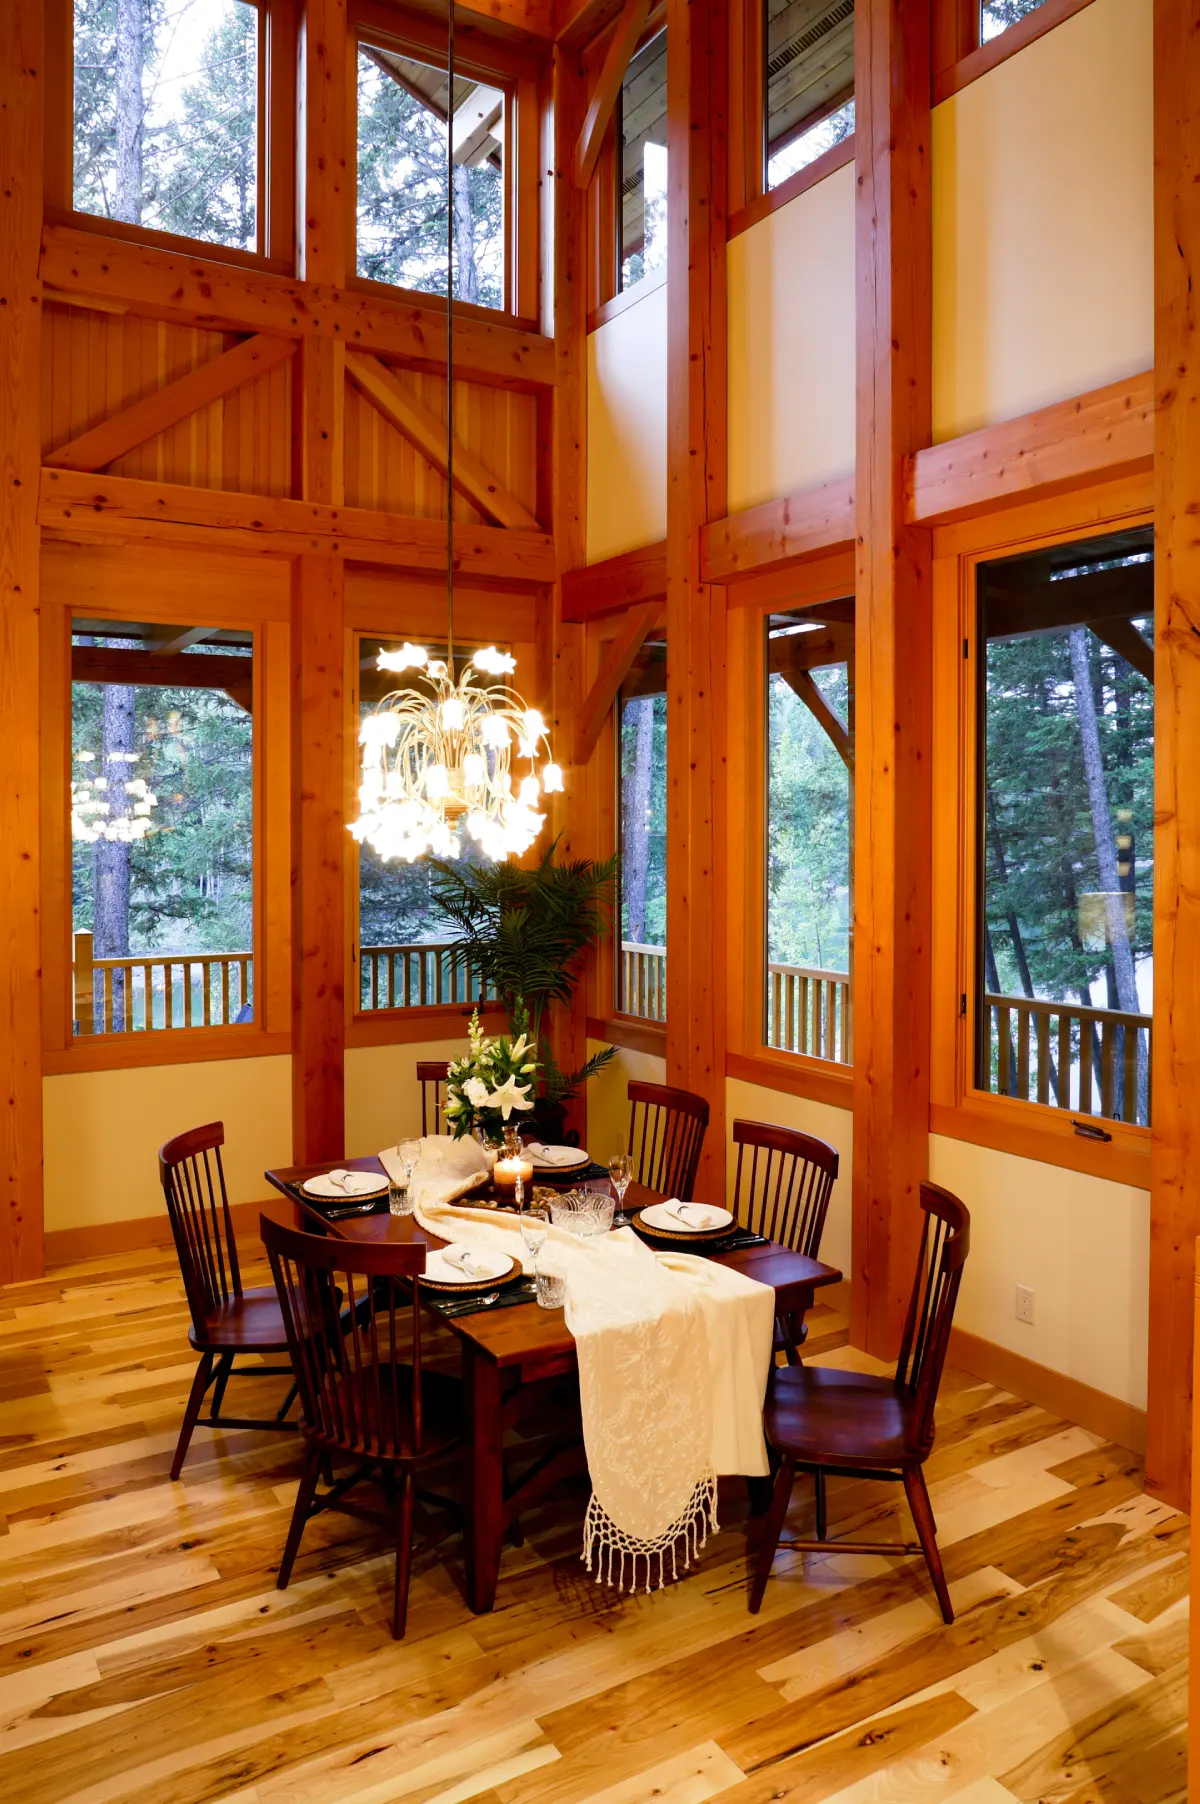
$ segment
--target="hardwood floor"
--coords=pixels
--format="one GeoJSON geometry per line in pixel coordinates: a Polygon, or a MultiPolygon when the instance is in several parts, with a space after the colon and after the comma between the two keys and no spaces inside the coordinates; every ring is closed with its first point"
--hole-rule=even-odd
{"type": "MultiPolygon", "coordinates": [[[[806,1801],[1107,1804],[1185,1799],[1187,1519],[1144,1498],[1138,1458],[960,1372],[948,1374],[928,1477],[958,1621],[943,1628],[920,1563],[833,1554],[813,1562],[781,1549],[759,1618],[747,1615],[743,1487],[722,1498],[725,1525],[693,1574],[666,1592],[619,1599],[590,1581],[578,1559],[581,1491],[559,1496],[524,1522],[525,1544],[506,1548],[496,1612],[472,1618],[448,1569],[428,1554],[417,1559],[405,1643],[388,1637],[391,1557],[369,1530],[331,1514],[309,1526],[289,1592],[273,1587],[297,1475],[295,1441],[198,1429],[181,1483],[166,1476],[191,1375],[182,1290],[173,1259],[152,1252],[93,1261],[0,1294],[0,1797],[8,1804],[196,1804],[391,1804],[580,1804],[806,1801]]],[[[886,1486],[831,1486],[830,1523],[888,1535],[899,1495],[886,1486]]],[[[852,1364],[842,1321],[828,1308],[814,1312],[809,1353],[852,1364]]],[[[251,1379],[227,1407],[259,1411],[283,1382],[251,1379]]],[[[798,1488],[792,1523],[807,1519],[810,1495],[798,1488]]]]}

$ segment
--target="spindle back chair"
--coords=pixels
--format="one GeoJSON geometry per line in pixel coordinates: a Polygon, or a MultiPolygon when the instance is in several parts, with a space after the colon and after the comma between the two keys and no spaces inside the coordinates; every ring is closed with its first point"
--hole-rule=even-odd
{"type": "Polygon", "coordinates": [[[693,1198],[698,1165],[709,1118],[709,1105],[702,1097],[682,1089],[636,1080],[628,1082],[627,1094],[630,1105],[629,1150],[634,1162],[634,1177],[638,1183],[664,1195],[686,1201],[693,1198]]]}
{"type": "Polygon", "coordinates": [[[423,1359],[420,1284],[427,1250],[422,1243],[357,1243],[301,1232],[262,1217],[262,1229],[301,1396],[306,1456],[277,1584],[287,1587],[307,1520],[330,1507],[391,1529],[396,1545],[393,1632],[398,1640],[404,1633],[412,1553],[417,1471],[454,1453],[462,1441],[461,1387],[456,1377],[426,1369],[423,1359]],[[349,1501],[346,1494],[366,1477],[381,1483],[387,1511],[349,1501]],[[318,1479],[333,1455],[352,1459],[352,1470],[317,1493],[318,1479]]]}
{"type": "MultiPolygon", "coordinates": [[[[739,1119],[733,1123],[732,1136],[737,1152],[733,1211],[740,1224],[813,1260],[818,1259],[831,1193],[839,1171],[839,1155],[833,1147],[818,1138],[784,1126],[739,1119]]],[[[782,1312],[776,1317],[775,1352],[784,1351],[790,1364],[799,1361],[799,1347],[807,1337],[807,1323],[790,1312],[782,1312]]]]}
{"type": "Polygon", "coordinates": [[[442,1133],[442,1091],[448,1079],[448,1061],[423,1060],[416,1063],[416,1075],[421,1088],[421,1137],[442,1133]],[[430,1108],[429,1090],[432,1089],[432,1107],[430,1108]]]}
{"type": "MultiPolygon", "coordinates": [[[[275,1294],[268,1286],[244,1290],[223,1168],[223,1123],[213,1122],[173,1137],[159,1151],[159,1173],[191,1317],[189,1340],[200,1356],[171,1468],[172,1480],[179,1476],[195,1426],[296,1431],[286,1418],[297,1389],[293,1382],[279,1411],[273,1419],[221,1417],[220,1411],[229,1378],[235,1374],[235,1358],[287,1353],[287,1341],[275,1294]],[[200,1417],[204,1395],[216,1382],[210,1415],[200,1417]]],[[[239,1368],[241,1376],[292,1376],[290,1365],[257,1365],[239,1368]]]]}

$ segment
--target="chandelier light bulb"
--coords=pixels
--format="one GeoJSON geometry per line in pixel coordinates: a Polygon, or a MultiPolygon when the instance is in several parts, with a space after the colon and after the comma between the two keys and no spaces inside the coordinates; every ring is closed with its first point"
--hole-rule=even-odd
{"type": "Polygon", "coordinates": [[[540,797],[540,786],[536,777],[530,776],[522,780],[518,793],[520,802],[528,807],[536,807],[540,797]]]}
{"type": "Polygon", "coordinates": [[[429,662],[428,651],[423,647],[406,642],[398,651],[382,651],[378,654],[377,665],[378,670],[396,672],[416,668],[424,668],[429,662]]]}
{"type": "Polygon", "coordinates": [[[560,766],[554,763],[547,763],[542,772],[542,788],[547,793],[562,792],[564,788],[563,774],[560,766]]]}
{"type": "Polygon", "coordinates": [[[488,674],[496,675],[511,674],[515,669],[516,660],[511,654],[500,652],[495,645],[475,652],[472,660],[476,668],[488,674]]]}
{"type": "Polygon", "coordinates": [[[464,703],[455,695],[441,704],[441,718],[443,726],[449,730],[457,730],[463,728],[465,717],[464,703]]]}

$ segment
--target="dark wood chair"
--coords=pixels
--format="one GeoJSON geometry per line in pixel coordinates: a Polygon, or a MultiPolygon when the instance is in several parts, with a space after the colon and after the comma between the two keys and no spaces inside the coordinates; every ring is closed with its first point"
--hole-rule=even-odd
{"type": "Polygon", "coordinates": [[[680,1200],[691,1200],[709,1115],[709,1105],[702,1097],[684,1090],[640,1081],[629,1081],[627,1091],[630,1108],[629,1151],[634,1161],[634,1179],[641,1185],[680,1200]]]}
{"type": "Polygon", "coordinates": [[[263,1216],[262,1229],[300,1390],[306,1450],[302,1476],[276,1584],[287,1587],[306,1521],[330,1507],[390,1529],[396,1545],[393,1632],[398,1640],[404,1634],[412,1554],[417,1471],[452,1455],[463,1443],[461,1385],[457,1377],[423,1368],[419,1274],[424,1270],[426,1250],[420,1243],[355,1244],[284,1227],[263,1216]],[[368,1476],[382,1485],[386,1511],[349,1501],[346,1494],[368,1476]],[[337,1455],[353,1459],[353,1469],[317,1494],[318,1479],[337,1455]]]}
{"type": "MultiPolygon", "coordinates": [[[[212,1427],[295,1431],[295,1424],[286,1419],[297,1389],[293,1382],[277,1415],[271,1419],[223,1417],[219,1412],[239,1354],[260,1360],[265,1355],[287,1355],[287,1340],[275,1293],[270,1287],[243,1289],[221,1158],[224,1124],[217,1122],[191,1130],[168,1141],[159,1152],[159,1172],[191,1315],[190,1342],[200,1356],[171,1468],[171,1479],[178,1479],[196,1423],[212,1427]],[[215,1382],[210,1415],[200,1417],[204,1396],[215,1382]]],[[[241,1375],[293,1377],[290,1365],[255,1365],[241,1369],[241,1375]]]]}
{"type": "Polygon", "coordinates": [[[448,1061],[417,1061],[416,1068],[417,1079],[421,1087],[421,1137],[441,1132],[442,1092],[448,1078],[448,1061]],[[432,1108],[429,1093],[432,1087],[432,1108]],[[432,1118],[433,1126],[428,1125],[432,1118]]]}
{"type": "Polygon", "coordinates": [[[925,1182],[919,1196],[924,1215],[920,1253],[896,1371],[894,1378],[802,1365],[773,1369],[764,1414],[766,1437],[779,1462],[750,1595],[750,1611],[758,1612],[798,1471],[814,1473],[816,1493],[816,1540],[792,1540],[785,1544],[806,1551],[923,1553],[945,1622],[953,1622],[953,1611],[936,1541],[936,1528],[922,1468],[934,1444],[934,1413],[963,1266],[969,1249],[970,1217],[964,1205],[949,1192],[925,1182]],[[918,1536],[918,1543],[881,1543],[827,1538],[824,1481],[826,1474],[903,1482],[918,1536]]]}
{"type": "MultiPolygon", "coordinates": [[[[839,1153],[825,1141],[791,1128],[739,1119],[733,1123],[732,1136],[737,1152],[733,1213],[746,1227],[814,1260],[818,1258],[831,1192],[839,1170],[839,1153]]],[[[784,1352],[790,1364],[800,1363],[798,1349],[807,1336],[807,1324],[790,1312],[777,1315],[774,1352],[784,1352]]]]}

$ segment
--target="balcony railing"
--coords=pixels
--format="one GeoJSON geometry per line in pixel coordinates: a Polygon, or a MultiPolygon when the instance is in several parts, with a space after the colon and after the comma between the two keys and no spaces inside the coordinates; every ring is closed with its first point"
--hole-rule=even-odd
{"type": "Polygon", "coordinates": [[[486,989],[477,976],[452,957],[447,944],[411,943],[365,947],[359,949],[360,987],[360,1007],[363,1011],[471,1003],[488,999],[486,989]]]}
{"type": "Polygon", "coordinates": [[[773,1048],[847,1064],[852,1063],[852,1016],[849,974],[772,962],[767,968],[766,1041],[773,1048]]]}
{"type": "Polygon", "coordinates": [[[984,994],[984,1033],[981,1087],[995,1093],[1044,1104],[1085,1116],[1097,1116],[1149,1125],[1151,1020],[1148,1016],[1023,997],[984,994]]]}
{"type": "Polygon", "coordinates": [[[622,941],[618,1006],[621,1012],[656,1022],[666,1022],[666,946],[622,941]]]}
{"type": "Polygon", "coordinates": [[[248,951],[212,954],[171,953],[95,959],[93,934],[81,931],[73,936],[74,1031],[79,1036],[242,1024],[252,1020],[252,953],[248,951]]]}

